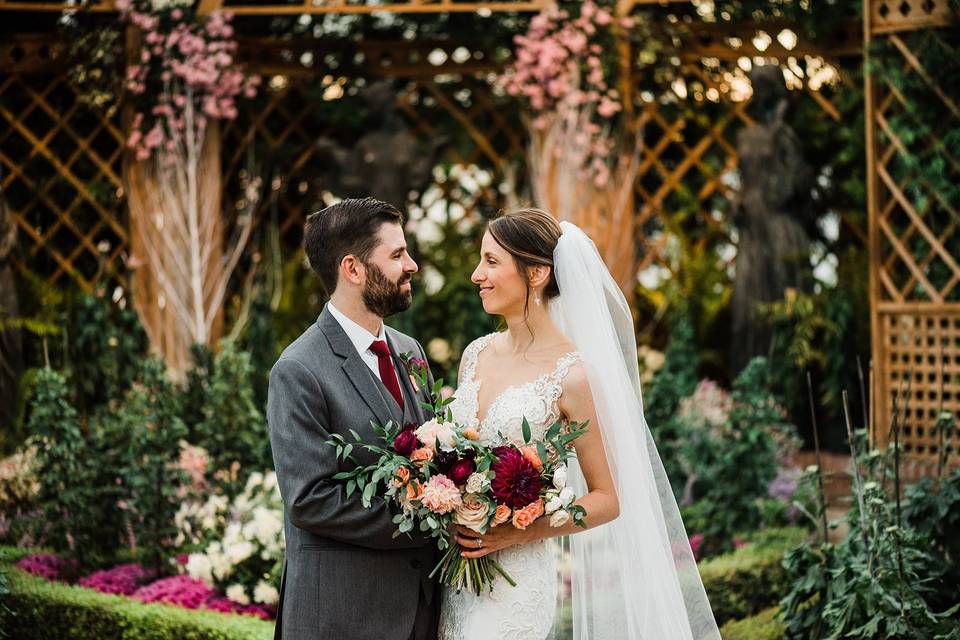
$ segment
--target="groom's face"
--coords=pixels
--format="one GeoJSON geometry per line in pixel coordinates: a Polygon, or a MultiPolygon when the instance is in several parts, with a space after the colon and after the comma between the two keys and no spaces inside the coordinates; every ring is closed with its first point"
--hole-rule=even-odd
{"type": "Polygon", "coordinates": [[[412,304],[412,274],[417,272],[418,266],[409,255],[401,224],[383,223],[378,231],[379,243],[364,263],[365,278],[361,293],[365,305],[371,312],[381,317],[387,317],[405,310],[412,304]]]}

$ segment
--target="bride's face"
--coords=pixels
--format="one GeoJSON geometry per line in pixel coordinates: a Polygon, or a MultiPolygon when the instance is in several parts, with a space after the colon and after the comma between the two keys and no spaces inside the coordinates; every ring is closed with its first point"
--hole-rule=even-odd
{"type": "Polygon", "coordinates": [[[484,309],[488,314],[509,315],[515,310],[523,310],[527,292],[527,285],[519,272],[512,256],[487,231],[482,238],[480,260],[470,279],[480,287],[480,295],[484,309]]]}

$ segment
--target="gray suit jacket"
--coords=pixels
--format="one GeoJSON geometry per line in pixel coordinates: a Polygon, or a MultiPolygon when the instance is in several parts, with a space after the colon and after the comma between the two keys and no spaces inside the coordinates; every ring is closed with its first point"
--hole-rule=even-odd
{"type": "MultiPolygon", "coordinates": [[[[285,349],[270,373],[267,414],[274,462],[285,509],[286,556],[278,612],[276,638],[286,640],[408,640],[413,634],[415,618],[421,608],[417,637],[429,640],[436,631],[421,632],[423,606],[437,607],[433,583],[427,576],[434,566],[434,546],[419,535],[394,537],[393,513],[385,501],[375,498],[371,508],[363,508],[358,491],[348,498],[343,483],[331,477],[353,465],[337,461],[334,448],[325,443],[334,432],[353,442],[349,429],[355,429],[365,441],[378,442],[370,421],[382,424],[403,419],[399,408],[361,358],[340,325],[325,306],[317,321],[285,349]]],[[[415,391],[397,354],[407,352],[425,359],[423,348],[417,341],[388,327],[384,329],[401,385],[417,421],[427,419],[419,402],[428,398],[423,391],[415,391]]],[[[352,455],[362,464],[369,464],[377,459],[369,452],[355,448],[352,455]]]]}

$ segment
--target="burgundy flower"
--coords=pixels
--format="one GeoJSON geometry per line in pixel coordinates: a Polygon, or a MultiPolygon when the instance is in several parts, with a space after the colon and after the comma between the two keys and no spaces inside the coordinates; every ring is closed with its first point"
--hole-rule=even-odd
{"type": "Polygon", "coordinates": [[[497,460],[491,467],[495,474],[494,478],[491,483],[491,491],[497,503],[505,505],[515,509],[520,509],[538,499],[541,487],[540,474],[518,449],[512,447],[505,446],[494,449],[497,460]]]}
{"type": "Polygon", "coordinates": [[[400,455],[406,456],[410,456],[417,446],[417,439],[415,434],[413,431],[403,430],[395,438],[393,444],[394,451],[400,455]]]}
{"type": "Polygon", "coordinates": [[[441,449],[437,449],[434,459],[442,473],[448,474],[453,466],[458,461],[458,456],[456,451],[445,451],[441,449]]]}
{"type": "Polygon", "coordinates": [[[415,431],[418,427],[418,425],[414,422],[408,422],[403,426],[402,431],[415,431]]]}
{"type": "Polygon", "coordinates": [[[469,459],[463,458],[454,463],[449,470],[448,476],[454,483],[459,485],[465,483],[475,469],[475,465],[473,461],[469,459]]]}

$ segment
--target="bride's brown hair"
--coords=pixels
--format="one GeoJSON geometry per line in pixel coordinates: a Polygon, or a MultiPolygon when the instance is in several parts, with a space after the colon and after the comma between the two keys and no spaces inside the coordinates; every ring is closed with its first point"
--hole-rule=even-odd
{"type": "Polygon", "coordinates": [[[495,241],[513,257],[518,272],[526,284],[526,292],[524,318],[528,314],[530,291],[530,283],[529,268],[536,266],[550,266],[549,279],[543,293],[545,301],[560,295],[554,265],[553,254],[562,233],[559,223],[551,214],[537,208],[524,208],[501,214],[489,223],[487,229],[495,241]]]}

